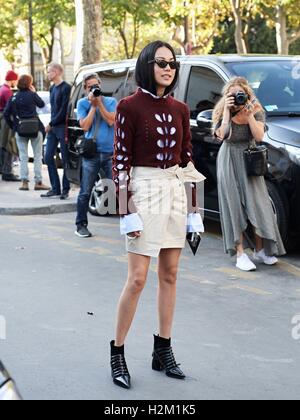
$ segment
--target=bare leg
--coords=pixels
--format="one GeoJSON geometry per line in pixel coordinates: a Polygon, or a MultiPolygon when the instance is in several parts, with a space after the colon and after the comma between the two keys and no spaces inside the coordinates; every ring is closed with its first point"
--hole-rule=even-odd
{"type": "Polygon", "coordinates": [[[159,333],[160,337],[168,339],[172,336],[172,329],[176,300],[176,287],[179,262],[182,250],[180,249],[166,249],[161,251],[159,258],[159,266],[158,270],[159,278],[158,301],[159,319],[159,333]]]}
{"type": "Polygon", "coordinates": [[[256,247],[256,251],[259,252],[264,248],[263,241],[263,239],[256,234],[255,233],[256,247]]]}
{"type": "Polygon", "coordinates": [[[115,345],[119,347],[123,346],[128,333],[134,318],[140,296],[145,286],[151,259],[152,258],[130,253],[128,255],[128,279],[121,296],[118,307],[117,322],[117,328],[115,345]]]}
{"type": "Polygon", "coordinates": [[[243,242],[244,244],[244,238],[243,233],[240,238],[240,243],[238,244],[236,248],[237,250],[237,256],[240,257],[244,254],[244,247],[243,242]]]}

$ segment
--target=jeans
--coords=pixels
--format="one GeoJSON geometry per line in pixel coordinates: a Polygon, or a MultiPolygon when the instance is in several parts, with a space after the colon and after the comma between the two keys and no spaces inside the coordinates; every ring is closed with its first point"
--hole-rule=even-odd
{"type": "Polygon", "coordinates": [[[88,213],[90,196],[100,170],[104,172],[107,179],[112,179],[112,154],[106,153],[99,153],[95,158],[91,159],[83,159],[82,164],[82,172],[81,187],[78,199],[77,206],[77,214],[76,225],[88,225],[88,220],[87,215],[88,213]]]}
{"type": "Polygon", "coordinates": [[[21,180],[24,181],[29,181],[28,156],[28,150],[29,140],[31,143],[34,155],[34,166],[35,182],[38,183],[42,182],[42,158],[43,140],[43,136],[41,132],[39,132],[37,137],[33,139],[21,137],[16,133],[16,139],[19,151],[20,160],[20,164],[21,180]]]}
{"type": "MultiPolygon", "coordinates": [[[[62,191],[59,177],[55,160],[56,155],[58,146],[60,145],[63,167],[66,168],[67,152],[67,147],[65,141],[65,127],[53,127],[47,136],[47,143],[45,157],[45,162],[48,167],[49,176],[52,190],[55,194],[60,195],[62,191]]],[[[66,176],[66,173],[64,169],[63,182],[62,180],[63,193],[68,193],[70,189],[70,184],[66,176]]]]}

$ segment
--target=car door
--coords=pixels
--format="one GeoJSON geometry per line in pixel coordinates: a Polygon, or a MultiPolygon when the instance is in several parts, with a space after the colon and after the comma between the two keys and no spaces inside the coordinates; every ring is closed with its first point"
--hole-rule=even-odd
{"type": "Polygon", "coordinates": [[[206,64],[200,65],[191,65],[186,94],[186,102],[189,106],[191,111],[191,125],[194,153],[194,158],[196,167],[207,179],[205,185],[205,206],[206,216],[215,219],[219,219],[219,213],[216,166],[218,153],[220,149],[220,142],[213,136],[212,125],[212,112],[216,104],[221,98],[225,80],[217,71],[206,64]]]}

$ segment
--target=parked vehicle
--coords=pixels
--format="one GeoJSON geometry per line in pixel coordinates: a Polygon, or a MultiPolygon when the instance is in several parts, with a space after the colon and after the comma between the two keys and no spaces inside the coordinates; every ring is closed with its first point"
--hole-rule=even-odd
{"type": "Polygon", "coordinates": [[[14,382],[11,378],[8,372],[5,368],[1,361],[0,362],[0,401],[19,401],[22,399],[18,391],[14,382]]]}
{"type": "MultiPolygon", "coordinates": [[[[194,158],[197,169],[207,177],[205,189],[205,213],[207,218],[220,220],[218,200],[216,166],[217,157],[221,143],[212,135],[212,110],[221,97],[224,84],[234,76],[245,76],[266,110],[267,128],[264,141],[269,149],[269,172],[266,179],[271,200],[285,245],[289,248],[299,244],[300,232],[300,225],[297,218],[300,212],[300,58],[288,56],[227,56],[190,56],[177,58],[181,61],[181,74],[180,83],[175,93],[176,98],[187,103],[191,110],[191,125],[194,149],[194,158]]],[[[76,76],[69,107],[69,148],[70,152],[69,171],[71,180],[78,182],[80,177],[80,160],[74,149],[74,144],[78,135],[82,135],[76,119],[76,106],[78,101],[84,94],[82,83],[83,75],[92,72],[97,72],[103,81],[103,89],[106,94],[120,99],[135,92],[136,88],[134,78],[135,60],[121,62],[98,64],[82,68],[76,76]]],[[[101,190],[97,202],[101,208],[101,190]]]]}

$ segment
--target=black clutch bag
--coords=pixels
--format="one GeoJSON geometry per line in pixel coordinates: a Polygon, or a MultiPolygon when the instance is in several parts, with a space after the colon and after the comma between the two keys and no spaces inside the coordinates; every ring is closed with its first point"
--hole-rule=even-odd
{"type": "Polygon", "coordinates": [[[195,256],[198,250],[202,240],[200,233],[188,233],[186,238],[194,255],[195,256]]]}

